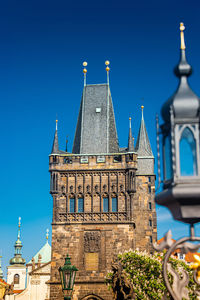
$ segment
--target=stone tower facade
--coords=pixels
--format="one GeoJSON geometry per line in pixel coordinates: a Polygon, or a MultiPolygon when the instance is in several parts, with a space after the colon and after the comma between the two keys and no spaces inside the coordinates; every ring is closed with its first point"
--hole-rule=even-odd
{"type": "Polygon", "coordinates": [[[58,271],[59,267],[64,264],[64,257],[69,254],[72,262],[78,269],[74,290],[73,299],[112,300],[112,295],[104,283],[106,274],[109,270],[114,255],[129,249],[138,249],[153,252],[153,243],[157,237],[156,214],[154,200],[155,182],[154,159],[146,130],[142,111],[142,119],[135,149],[131,129],[131,120],[130,122],[127,148],[119,148],[113,106],[109,84],[102,84],[98,85],[85,85],[82,97],[72,153],[59,150],[57,128],[55,134],[52,151],[49,158],[49,167],[51,179],[50,191],[53,198],[52,247],[52,255],[50,289],[50,300],[59,300],[63,299],[58,271]]]}

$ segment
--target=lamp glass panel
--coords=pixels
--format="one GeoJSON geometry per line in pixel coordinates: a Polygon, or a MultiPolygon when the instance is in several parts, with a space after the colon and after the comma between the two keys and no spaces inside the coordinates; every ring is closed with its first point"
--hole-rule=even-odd
{"type": "Polygon", "coordinates": [[[164,165],[165,180],[168,180],[172,178],[172,162],[171,145],[171,136],[169,135],[164,138],[164,159],[163,157],[164,165]]]}
{"type": "Polygon", "coordinates": [[[75,281],[75,276],[76,272],[74,271],[72,271],[70,285],[70,289],[73,289],[74,279],[75,281]]]}
{"type": "Polygon", "coordinates": [[[66,289],[69,289],[70,287],[70,271],[65,271],[65,279],[66,289]]]}
{"type": "Polygon", "coordinates": [[[187,127],[183,130],[181,137],[179,146],[180,150],[180,172],[181,176],[196,176],[197,174],[197,163],[196,142],[193,134],[191,130],[187,127]]]}

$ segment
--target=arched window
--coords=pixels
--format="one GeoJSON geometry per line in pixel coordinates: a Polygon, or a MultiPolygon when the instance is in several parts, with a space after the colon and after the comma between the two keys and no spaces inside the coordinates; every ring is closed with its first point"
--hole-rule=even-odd
{"type": "Polygon", "coordinates": [[[112,198],[112,212],[117,212],[118,211],[118,207],[117,198],[118,197],[114,196],[112,198]]]}
{"type": "Polygon", "coordinates": [[[84,212],[84,201],[83,197],[79,197],[78,200],[78,211],[79,213],[84,212]]]}
{"type": "Polygon", "coordinates": [[[75,211],[75,198],[70,198],[70,205],[69,209],[70,213],[74,213],[75,211]]]}
{"type": "Polygon", "coordinates": [[[103,212],[108,212],[109,210],[109,203],[108,198],[109,197],[105,196],[103,198],[103,212]]]}
{"type": "Polygon", "coordinates": [[[19,280],[20,278],[19,274],[15,274],[14,277],[14,284],[19,284],[19,280]]]}
{"type": "Polygon", "coordinates": [[[194,138],[194,136],[191,130],[187,127],[183,130],[180,141],[180,172],[181,176],[193,176],[197,175],[197,167],[196,148],[196,142],[194,138]]]}

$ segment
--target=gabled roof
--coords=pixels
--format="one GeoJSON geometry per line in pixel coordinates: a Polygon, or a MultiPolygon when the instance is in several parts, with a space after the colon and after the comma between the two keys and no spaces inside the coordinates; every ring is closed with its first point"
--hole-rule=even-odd
{"type": "MultiPolygon", "coordinates": [[[[41,255],[41,263],[44,264],[49,262],[50,260],[51,262],[51,247],[48,242],[48,240],[45,245],[37,252],[33,258],[34,258],[36,265],[38,262],[38,256],[41,255]]],[[[28,264],[32,264],[32,260],[31,259],[28,263],[28,264]]]]}
{"type": "Polygon", "coordinates": [[[110,88],[108,84],[97,84],[93,85],[88,85],[84,86],[80,108],[79,113],[76,130],[73,147],[73,153],[82,154],[90,154],[113,153],[118,153],[119,151],[118,140],[113,107],[111,95],[110,88]]]}

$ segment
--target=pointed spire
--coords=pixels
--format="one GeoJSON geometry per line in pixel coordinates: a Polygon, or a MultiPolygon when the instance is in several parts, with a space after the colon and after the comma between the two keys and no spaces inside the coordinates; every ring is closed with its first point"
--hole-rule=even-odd
{"type": "Polygon", "coordinates": [[[83,71],[84,75],[84,88],[86,85],[86,79],[87,69],[86,68],[88,64],[85,60],[85,62],[83,62],[83,67],[84,67],[83,71]]]}
{"type": "Polygon", "coordinates": [[[68,135],[66,138],[66,152],[68,152],[68,135]]]}
{"type": "Polygon", "coordinates": [[[2,256],[0,256],[0,279],[3,279],[3,274],[2,265],[2,261],[1,263],[2,256]]]}
{"type": "Polygon", "coordinates": [[[139,157],[140,156],[150,156],[152,157],[153,155],[147,132],[144,120],[143,112],[144,106],[141,106],[142,112],[141,122],[139,131],[136,144],[135,150],[137,151],[139,157]]]}
{"type": "Polygon", "coordinates": [[[133,152],[134,150],[134,144],[132,135],[131,122],[131,117],[129,117],[129,129],[128,144],[128,152],[133,152]]]}
{"type": "Polygon", "coordinates": [[[107,83],[109,86],[109,76],[110,66],[109,68],[110,63],[107,59],[105,62],[107,74],[107,83]]]}
{"type": "Polygon", "coordinates": [[[52,149],[52,150],[51,154],[55,154],[59,152],[58,138],[57,127],[58,120],[56,120],[56,128],[54,138],[52,149]]]}
{"type": "Polygon", "coordinates": [[[22,243],[20,239],[20,235],[21,221],[21,217],[19,217],[18,229],[17,240],[15,243],[14,248],[15,246],[15,252],[14,257],[10,260],[10,264],[13,265],[24,265],[25,263],[25,259],[23,259],[21,253],[22,243]]]}
{"type": "Polygon", "coordinates": [[[170,108],[172,105],[173,113],[176,118],[182,117],[189,118],[195,118],[198,116],[199,106],[199,99],[189,86],[187,77],[189,77],[192,73],[192,69],[191,65],[187,62],[186,57],[185,48],[184,32],[185,28],[183,23],[180,23],[180,60],[178,64],[174,70],[175,75],[179,78],[179,85],[176,92],[173,95],[168,101],[164,103],[161,110],[162,114],[163,120],[167,122],[170,121],[170,108]]]}

